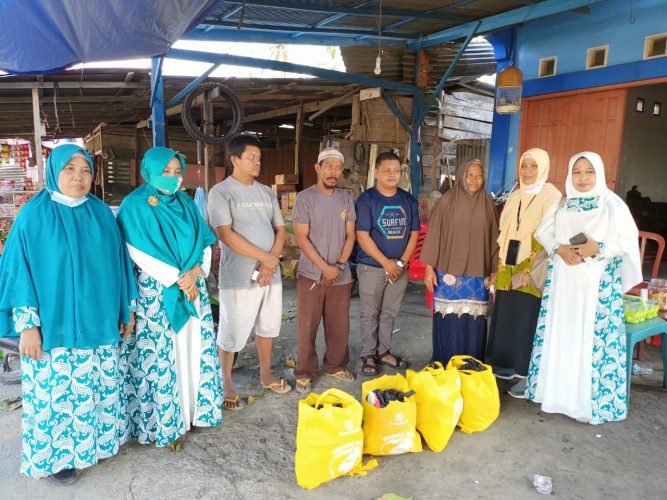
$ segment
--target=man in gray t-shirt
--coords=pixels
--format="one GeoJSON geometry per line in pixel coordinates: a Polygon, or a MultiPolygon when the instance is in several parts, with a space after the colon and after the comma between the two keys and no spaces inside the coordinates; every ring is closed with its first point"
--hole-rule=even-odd
{"type": "Polygon", "coordinates": [[[233,169],[233,174],[210,190],[207,208],[211,225],[215,227],[222,253],[219,276],[220,317],[218,336],[218,343],[223,374],[224,409],[239,410],[242,406],[232,380],[232,370],[234,354],[242,350],[254,329],[260,365],[260,379],[263,387],[280,394],[288,392],[292,389],[285,381],[274,376],[271,370],[271,362],[273,339],[279,335],[282,317],[282,287],[279,262],[286,236],[285,228],[276,196],[271,189],[255,180],[260,171],[261,152],[259,141],[253,135],[241,134],[230,141],[228,150],[233,169]]]}
{"type": "Polygon", "coordinates": [[[349,358],[348,340],[349,336],[349,311],[351,291],[351,274],[347,263],[355,241],[355,214],[354,203],[350,195],[336,186],[342,174],[344,157],[337,149],[330,148],[322,151],[315,166],[318,175],[317,184],[299,193],[294,206],[293,217],[294,229],[298,245],[302,252],[297,280],[297,365],[295,371],[297,391],[305,393],[311,391],[311,380],[318,376],[319,370],[315,341],[319,324],[323,319],[326,348],[324,356],[324,373],[340,380],[350,382],[355,378],[347,369],[349,358]]]}

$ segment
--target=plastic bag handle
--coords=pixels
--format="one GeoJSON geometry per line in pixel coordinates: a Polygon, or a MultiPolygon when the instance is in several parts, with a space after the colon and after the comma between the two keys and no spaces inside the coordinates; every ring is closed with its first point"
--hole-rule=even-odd
{"type": "Polygon", "coordinates": [[[315,403],[315,407],[319,407],[323,399],[328,396],[332,396],[336,398],[341,401],[348,398],[350,396],[342,390],[335,388],[328,389],[318,396],[315,403]]]}

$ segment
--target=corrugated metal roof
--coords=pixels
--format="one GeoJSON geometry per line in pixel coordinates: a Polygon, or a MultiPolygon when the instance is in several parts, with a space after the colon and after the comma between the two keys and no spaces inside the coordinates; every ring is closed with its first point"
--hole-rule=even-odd
{"type": "MultiPolygon", "coordinates": [[[[475,77],[485,74],[493,74],[496,70],[496,63],[493,48],[486,40],[476,39],[470,43],[458,63],[451,77],[452,81],[456,81],[459,77],[475,77]]],[[[404,82],[414,82],[415,76],[414,72],[416,53],[402,47],[392,46],[382,48],[381,78],[404,82]]],[[[438,46],[425,51],[428,62],[427,67],[429,88],[434,87],[455,57],[460,47],[460,43],[452,43],[438,46]]],[[[342,47],[341,51],[347,72],[372,76],[378,52],[377,47],[342,47]]]]}
{"type": "Polygon", "coordinates": [[[407,2],[402,0],[226,0],[223,5],[206,18],[189,36],[197,39],[251,41],[255,32],[259,38],[268,33],[284,33],[285,39],[278,40],[285,44],[289,39],[293,42],[316,43],[345,46],[373,45],[381,29],[383,39],[386,45],[396,44],[400,45],[427,35],[472,21],[537,3],[542,0],[423,0],[407,2]]]}

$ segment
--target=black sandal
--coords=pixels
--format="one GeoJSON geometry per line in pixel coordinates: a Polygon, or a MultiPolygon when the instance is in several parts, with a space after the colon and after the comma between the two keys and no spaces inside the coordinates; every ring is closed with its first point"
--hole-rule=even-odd
{"type": "Polygon", "coordinates": [[[377,364],[377,358],[373,355],[368,355],[360,358],[362,362],[361,373],[365,376],[369,377],[374,376],[378,374],[377,365],[375,364],[370,364],[368,361],[372,358],[377,364]]]}
{"type": "Polygon", "coordinates": [[[407,360],[400,357],[392,354],[389,350],[381,354],[378,354],[377,359],[376,357],[378,363],[389,366],[396,369],[404,369],[408,368],[409,364],[407,360]],[[383,359],[390,355],[394,356],[395,360],[395,363],[390,362],[383,359]]]}

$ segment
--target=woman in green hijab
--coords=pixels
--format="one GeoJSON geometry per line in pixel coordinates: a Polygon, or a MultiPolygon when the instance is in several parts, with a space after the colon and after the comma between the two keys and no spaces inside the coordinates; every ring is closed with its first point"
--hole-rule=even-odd
{"type": "Polygon", "coordinates": [[[123,398],[126,410],[121,427],[122,442],[135,437],[142,444],[154,442],[159,446],[170,446],[192,426],[209,427],[221,425],[222,382],[209,299],[204,279],[210,270],[211,246],[217,240],[199,213],[193,200],[179,189],[185,169],[185,160],[182,154],[168,148],[155,147],[145,152],[140,172],[146,183],[131,193],[121,204],[118,220],[126,240],[130,256],[135,263],[140,298],[137,302],[137,331],[121,345],[121,376],[124,380],[123,398]]]}

